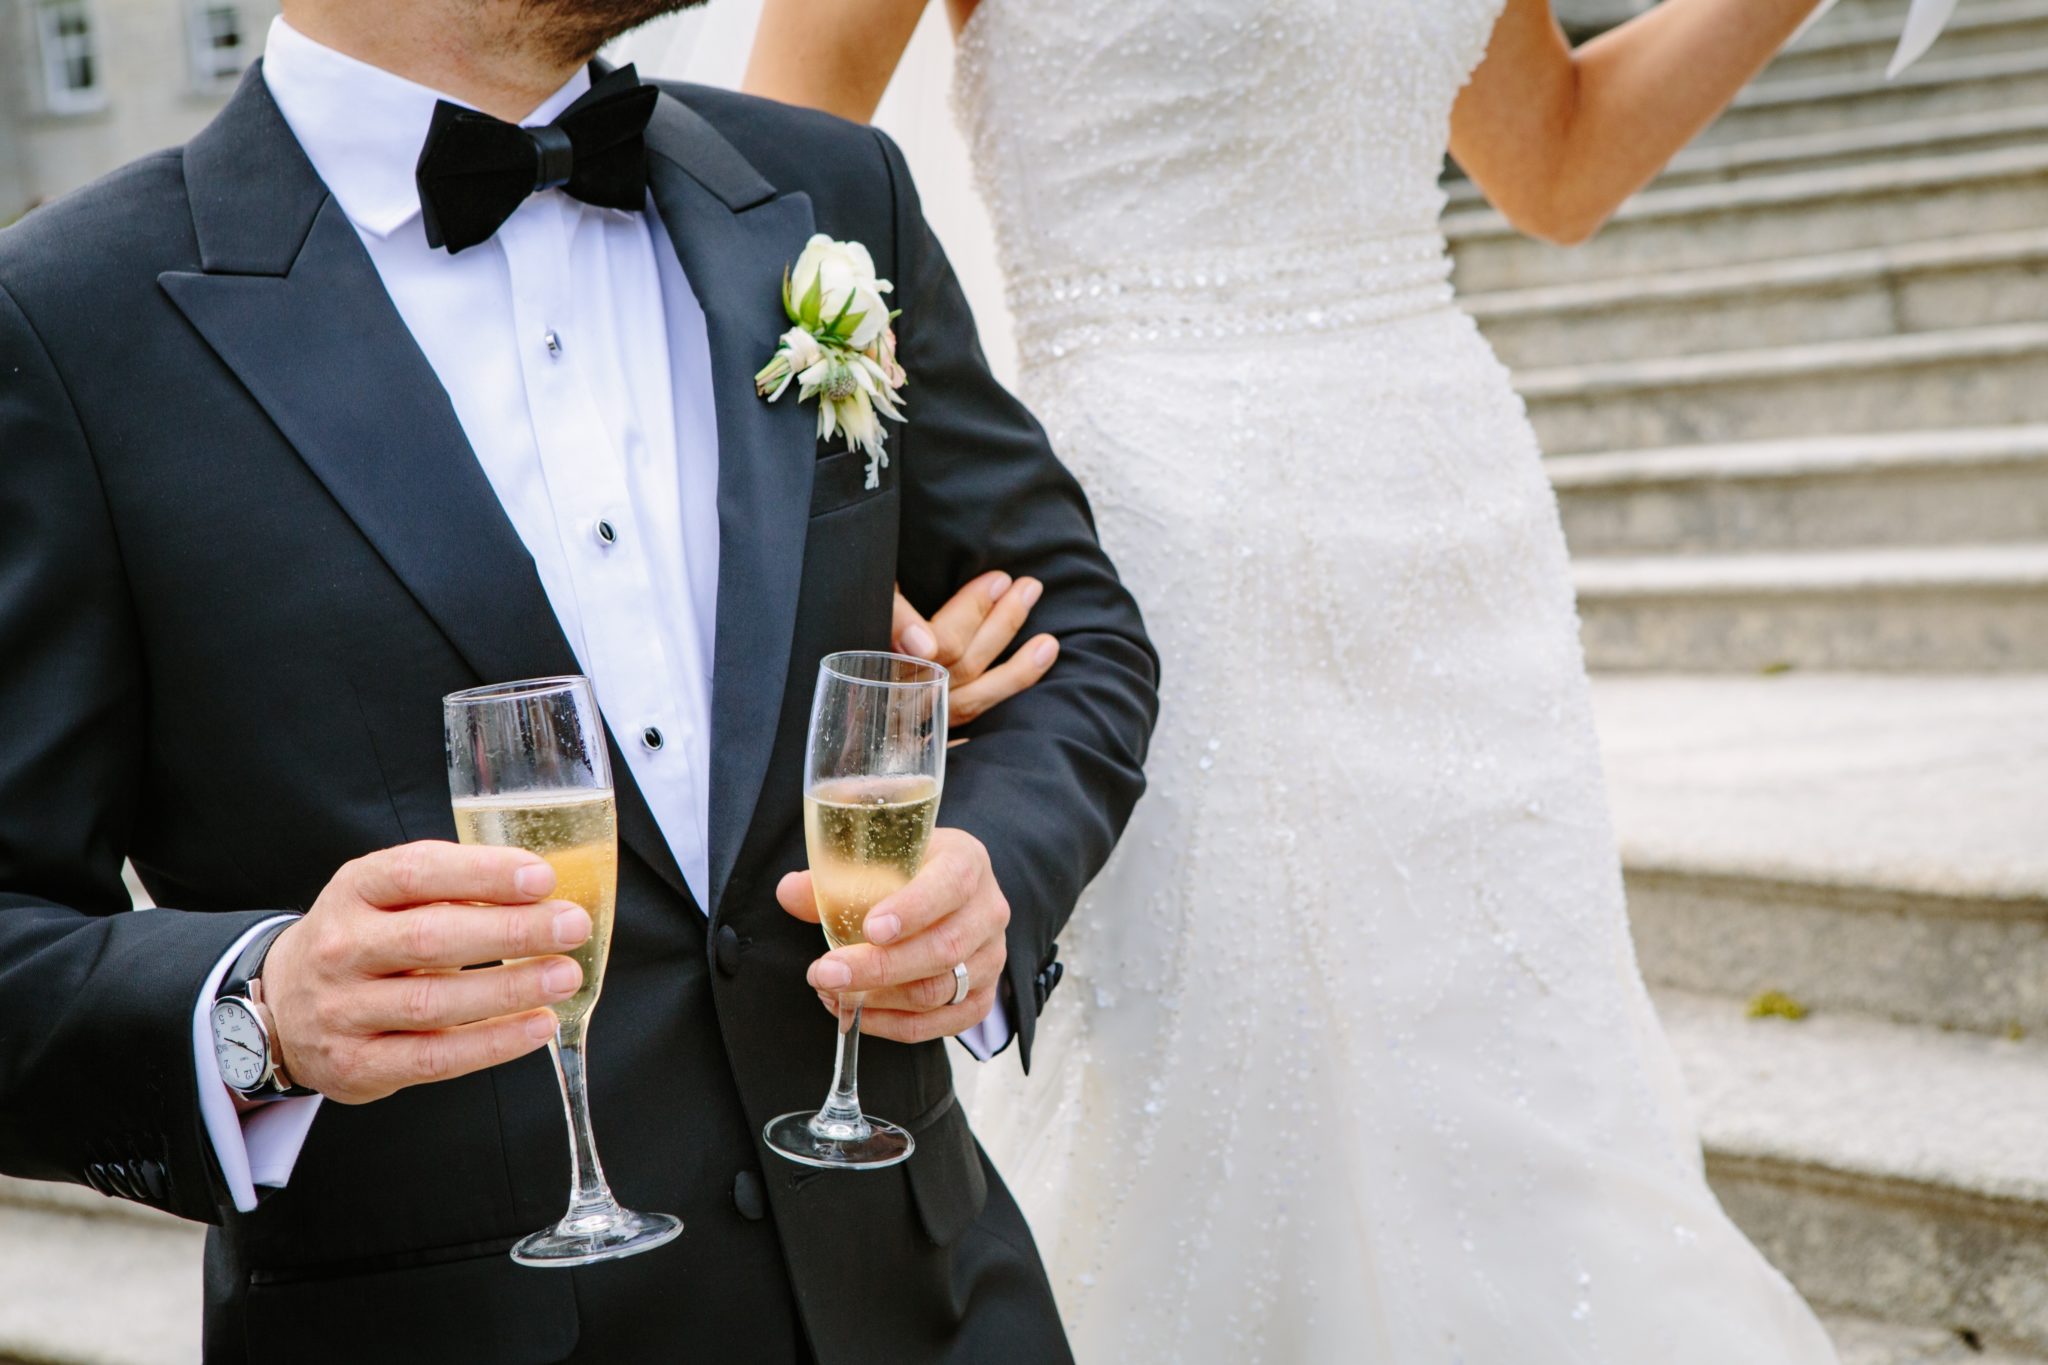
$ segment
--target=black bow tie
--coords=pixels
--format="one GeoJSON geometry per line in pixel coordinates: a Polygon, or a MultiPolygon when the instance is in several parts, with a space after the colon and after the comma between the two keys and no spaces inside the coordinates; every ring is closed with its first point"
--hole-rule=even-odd
{"type": "Polygon", "coordinates": [[[657,87],[641,84],[631,64],[608,73],[545,127],[524,128],[446,101],[437,103],[416,173],[428,244],[455,253],[488,240],[531,193],[559,187],[587,204],[634,212],[644,208],[647,180],[644,132],[659,98],[657,87]]]}

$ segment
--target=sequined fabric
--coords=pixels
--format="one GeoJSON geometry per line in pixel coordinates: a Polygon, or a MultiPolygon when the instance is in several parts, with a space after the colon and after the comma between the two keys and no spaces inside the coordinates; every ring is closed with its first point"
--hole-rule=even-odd
{"type": "Polygon", "coordinates": [[[1070,974],[1044,1019],[1029,1081],[1007,1068],[966,1077],[977,1128],[1032,1217],[1083,1364],[1202,1365],[1818,1365],[1835,1357],[1813,1316],[1725,1218],[1706,1186],[1684,1094],[1631,954],[1557,509],[1509,377],[1449,294],[1437,186],[1451,101],[1483,51],[1502,0],[984,0],[963,38],[956,99],[998,227],[1023,356],[1022,389],[1093,497],[1104,539],[1140,598],[1164,658],[1165,709],[1138,818],[1062,941],[1070,974]]]}

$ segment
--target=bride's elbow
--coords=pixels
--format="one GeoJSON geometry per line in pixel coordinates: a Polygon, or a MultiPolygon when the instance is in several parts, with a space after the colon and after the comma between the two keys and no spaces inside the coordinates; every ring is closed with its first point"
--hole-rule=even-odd
{"type": "Polygon", "coordinates": [[[1518,232],[1559,247],[1575,247],[1590,241],[1611,216],[1611,210],[1604,211],[1582,206],[1552,202],[1548,203],[1499,206],[1503,215],[1518,232]]]}

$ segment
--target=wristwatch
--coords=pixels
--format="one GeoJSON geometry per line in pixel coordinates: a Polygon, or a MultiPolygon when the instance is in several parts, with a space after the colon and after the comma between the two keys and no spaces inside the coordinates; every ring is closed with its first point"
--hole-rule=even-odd
{"type": "Polygon", "coordinates": [[[258,1100],[311,1096],[318,1092],[292,1083],[283,1066],[276,1043],[269,1010],[263,1002],[261,974],[264,959],[275,940],[295,919],[271,926],[254,938],[230,967],[216,995],[211,1020],[217,1064],[224,1082],[244,1098],[258,1100]]]}

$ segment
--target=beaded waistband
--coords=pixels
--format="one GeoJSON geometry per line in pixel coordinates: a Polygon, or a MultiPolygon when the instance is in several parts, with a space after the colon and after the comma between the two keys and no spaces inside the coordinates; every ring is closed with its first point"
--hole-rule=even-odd
{"type": "Polygon", "coordinates": [[[1008,290],[1021,357],[1029,364],[1104,346],[1152,348],[1262,336],[1274,338],[1357,329],[1445,307],[1451,302],[1450,263],[1443,237],[1434,230],[1345,240],[1217,251],[1093,271],[1041,272],[1019,276],[1008,290]]]}

